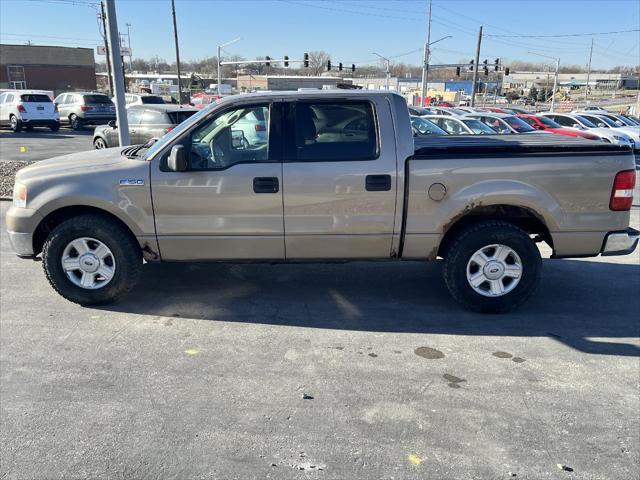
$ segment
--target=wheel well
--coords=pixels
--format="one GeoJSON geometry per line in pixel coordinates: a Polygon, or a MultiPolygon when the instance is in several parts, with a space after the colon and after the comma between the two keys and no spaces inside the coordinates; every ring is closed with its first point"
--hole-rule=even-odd
{"type": "Polygon", "coordinates": [[[34,232],[33,243],[34,254],[36,255],[40,253],[49,234],[53,229],[65,221],[80,215],[91,214],[99,215],[106,217],[122,226],[131,236],[137,242],[135,236],[131,230],[124,222],[114,215],[102,209],[95,207],[79,205],[75,206],[69,206],[61,208],[50,213],[42,220],[34,232]]]}
{"type": "Polygon", "coordinates": [[[477,223],[490,220],[498,220],[510,223],[520,228],[529,234],[537,236],[540,240],[544,241],[553,249],[552,237],[542,217],[526,207],[507,205],[491,205],[477,207],[467,212],[445,227],[444,231],[444,235],[438,250],[438,256],[444,257],[448,248],[458,235],[464,230],[470,226],[477,223]]]}

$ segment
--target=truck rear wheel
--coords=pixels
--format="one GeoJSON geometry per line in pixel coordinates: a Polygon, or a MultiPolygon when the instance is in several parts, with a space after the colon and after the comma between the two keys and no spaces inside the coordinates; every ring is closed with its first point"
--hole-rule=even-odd
{"type": "Polygon", "coordinates": [[[468,309],[485,313],[502,313],[517,307],[523,303],[533,294],[539,283],[542,265],[540,254],[535,244],[526,232],[509,223],[500,221],[491,221],[476,224],[463,231],[447,251],[447,255],[444,261],[443,274],[446,285],[454,299],[468,309]]]}
{"type": "Polygon", "coordinates": [[[68,300],[83,305],[90,305],[106,303],[131,289],[139,278],[142,262],[142,255],[138,244],[128,231],[116,222],[104,216],[91,214],[75,217],[64,222],[55,228],[48,237],[43,247],[43,268],[48,281],[59,294],[68,300]]]}

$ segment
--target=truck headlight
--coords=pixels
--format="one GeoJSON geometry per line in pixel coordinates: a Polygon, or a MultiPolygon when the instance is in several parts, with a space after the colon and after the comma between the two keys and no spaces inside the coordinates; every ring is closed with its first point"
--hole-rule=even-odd
{"type": "Polygon", "coordinates": [[[13,206],[20,208],[26,208],[27,200],[27,189],[26,185],[19,183],[15,183],[13,190],[13,206]]]}

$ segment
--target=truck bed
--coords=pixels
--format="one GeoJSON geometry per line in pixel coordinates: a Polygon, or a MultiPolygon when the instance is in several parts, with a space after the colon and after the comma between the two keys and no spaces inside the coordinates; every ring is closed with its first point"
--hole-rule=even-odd
{"type": "Polygon", "coordinates": [[[488,155],[503,154],[514,155],[547,154],[571,154],[575,153],[586,154],[627,154],[631,152],[630,147],[552,134],[540,133],[538,134],[502,135],[474,135],[414,137],[414,159],[431,158],[442,156],[464,155],[468,158],[483,158],[488,155]]]}

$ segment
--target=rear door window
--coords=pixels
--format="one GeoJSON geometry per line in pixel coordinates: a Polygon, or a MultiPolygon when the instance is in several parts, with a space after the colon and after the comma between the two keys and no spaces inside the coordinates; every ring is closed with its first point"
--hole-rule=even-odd
{"type": "Polygon", "coordinates": [[[378,157],[378,147],[376,123],[372,103],[360,101],[335,101],[333,102],[299,102],[293,105],[293,126],[294,134],[288,156],[298,161],[338,161],[373,160],[378,157]]]}

